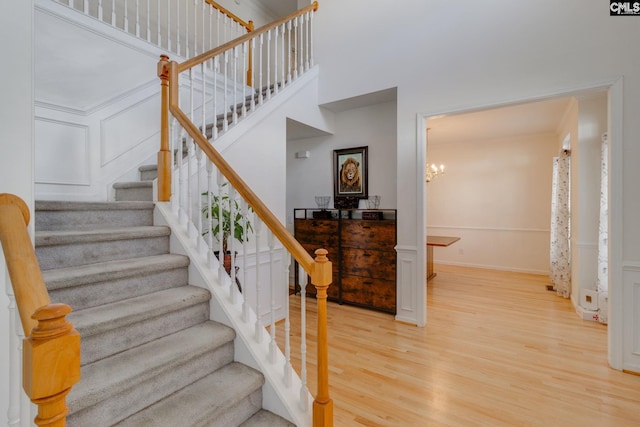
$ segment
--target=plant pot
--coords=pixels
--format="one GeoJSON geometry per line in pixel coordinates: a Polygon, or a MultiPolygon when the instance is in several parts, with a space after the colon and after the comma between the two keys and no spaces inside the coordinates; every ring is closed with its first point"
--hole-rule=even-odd
{"type": "MultiPolygon", "coordinates": [[[[232,266],[231,252],[227,251],[224,256],[223,262],[223,266],[228,275],[231,276],[231,264],[232,266]]],[[[242,288],[238,276],[237,278],[237,275],[235,280],[239,291],[242,293],[242,288]]],[[[214,255],[219,261],[219,251],[214,251],[214,255]]],[[[235,266],[236,274],[238,273],[239,267],[235,266]]],[[[237,253],[233,255],[237,255],[237,253]]]]}

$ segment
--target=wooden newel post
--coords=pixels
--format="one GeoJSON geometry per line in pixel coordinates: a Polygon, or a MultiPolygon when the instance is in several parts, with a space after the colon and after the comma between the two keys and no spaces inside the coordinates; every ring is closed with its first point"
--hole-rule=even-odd
{"type": "Polygon", "coordinates": [[[317,321],[318,327],[318,352],[317,356],[318,370],[318,388],[317,395],[313,404],[313,427],[333,427],[333,402],[329,395],[328,372],[328,350],[327,327],[327,290],[332,281],[332,264],[326,256],[328,252],[324,249],[319,249],[315,251],[316,256],[312,274],[311,275],[311,280],[316,289],[317,307],[318,317],[317,321]]]}
{"type": "Polygon", "coordinates": [[[158,201],[169,201],[171,196],[171,156],[169,144],[169,85],[170,63],[168,55],[161,55],[157,70],[157,74],[161,81],[161,119],[160,142],[160,149],[157,160],[158,166],[158,201]]]}
{"type": "Polygon", "coordinates": [[[50,304],[37,309],[31,317],[39,323],[32,331],[30,336],[24,340],[23,353],[23,388],[34,404],[38,405],[38,414],[35,420],[36,425],[51,427],[66,427],[66,416],[69,410],[66,404],[66,396],[70,391],[73,385],[80,380],[80,336],[71,323],[67,321],[65,316],[73,310],[66,304],[50,304]]]}

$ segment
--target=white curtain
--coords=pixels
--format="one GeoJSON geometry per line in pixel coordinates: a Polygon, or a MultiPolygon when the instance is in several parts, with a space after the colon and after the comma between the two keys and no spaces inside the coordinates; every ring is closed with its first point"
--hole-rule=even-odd
{"type": "Polygon", "coordinates": [[[553,159],[552,203],[551,212],[550,253],[550,277],[555,291],[560,295],[566,298],[570,296],[571,283],[570,224],[570,156],[568,151],[563,150],[560,156],[553,159]]]}
{"type": "MultiPolygon", "coordinates": [[[[598,254],[598,265],[597,288],[598,292],[601,296],[599,305],[605,303],[608,290],[608,138],[606,133],[602,135],[601,156],[601,187],[600,206],[599,229],[598,254]]],[[[602,323],[607,323],[607,306],[599,307],[599,321],[602,323]]]]}

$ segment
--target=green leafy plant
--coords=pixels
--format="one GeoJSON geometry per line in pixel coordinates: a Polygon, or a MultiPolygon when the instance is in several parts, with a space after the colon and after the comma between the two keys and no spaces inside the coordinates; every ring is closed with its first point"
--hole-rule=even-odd
{"type": "MultiPolygon", "coordinates": [[[[243,214],[238,200],[230,198],[228,194],[219,195],[203,191],[202,196],[206,197],[207,203],[203,206],[202,211],[206,219],[212,218],[212,225],[210,230],[208,229],[201,234],[204,236],[211,232],[215,238],[219,241],[220,235],[220,227],[222,221],[222,226],[223,250],[225,254],[228,252],[228,245],[229,237],[231,236],[241,243],[248,239],[248,233],[253,231],[251,223],[243,214]],[[232,207],[233,209],[233,234],[231,229],[232,207]]],[[[248,211],[253,211],[250,206],[248,211]]]]}

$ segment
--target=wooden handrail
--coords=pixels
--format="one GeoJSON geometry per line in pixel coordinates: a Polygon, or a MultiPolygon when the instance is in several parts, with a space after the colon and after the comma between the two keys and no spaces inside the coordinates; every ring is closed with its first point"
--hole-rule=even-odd
{"type": "Polygon", "coordinates": [[[251,21],[246,22],[222,6],[211,0],[205,0],[208,4],[228,17],[245,28],[249,32],[253,31],[253,22],[251,21]]]}
{"type": "Polygon", "coordinates": [[[242,44],[276,27],[310,11],[317,11],[318,7],[318,2],[314,1],[311,5],[294,12],[284,17],[263,26],[253,31],[201,54],[185,61],[178,65],[178,72],[180,73],[196,66],[224,52],[242,44]]]}
{"type": "Polygon", "coordinates": [[[33,403],[38,404],[38,416],[34,419],[37,426],[65,427],[68,410],[66,403],[66,397],[73,385],[80,380],[80,335],[65,318],[71,311],[70,306],[63,304],[51,304],[50,300],[27,228],[30,218],[29,210],[25,202],[15,195],[3,193],[0,197],[0,238],[25,337],[23,345],[23,388],[33,403]]]}
{"type": "MultiPolygon", "coordinates": [[[[175,61],[169,61],[168,57],[162,55],[158,66],[160,79],[168,78],[169,90],[167,104],[171,113],[203,152],[222,173],[236,190],[254,210],[259,217],[271,230],[276,238],[280,240],[284,246],[306,271],[312,271],[314,260],[302,246],[261,200],[209,142],[197,127],[179,107],[178,102],[178,78],[179,74],[178,65],[175,61]]],[[[159,183],[164,172],[159,169],[159,183]]],[[[161,199],[159,194],[159,201],[168,201],[169,197],[161,199]]],[[[163,98],[162,105],[166,104],[163,98]]],[[[168,134],[168,127],[165,132],[168,134]]]]}

